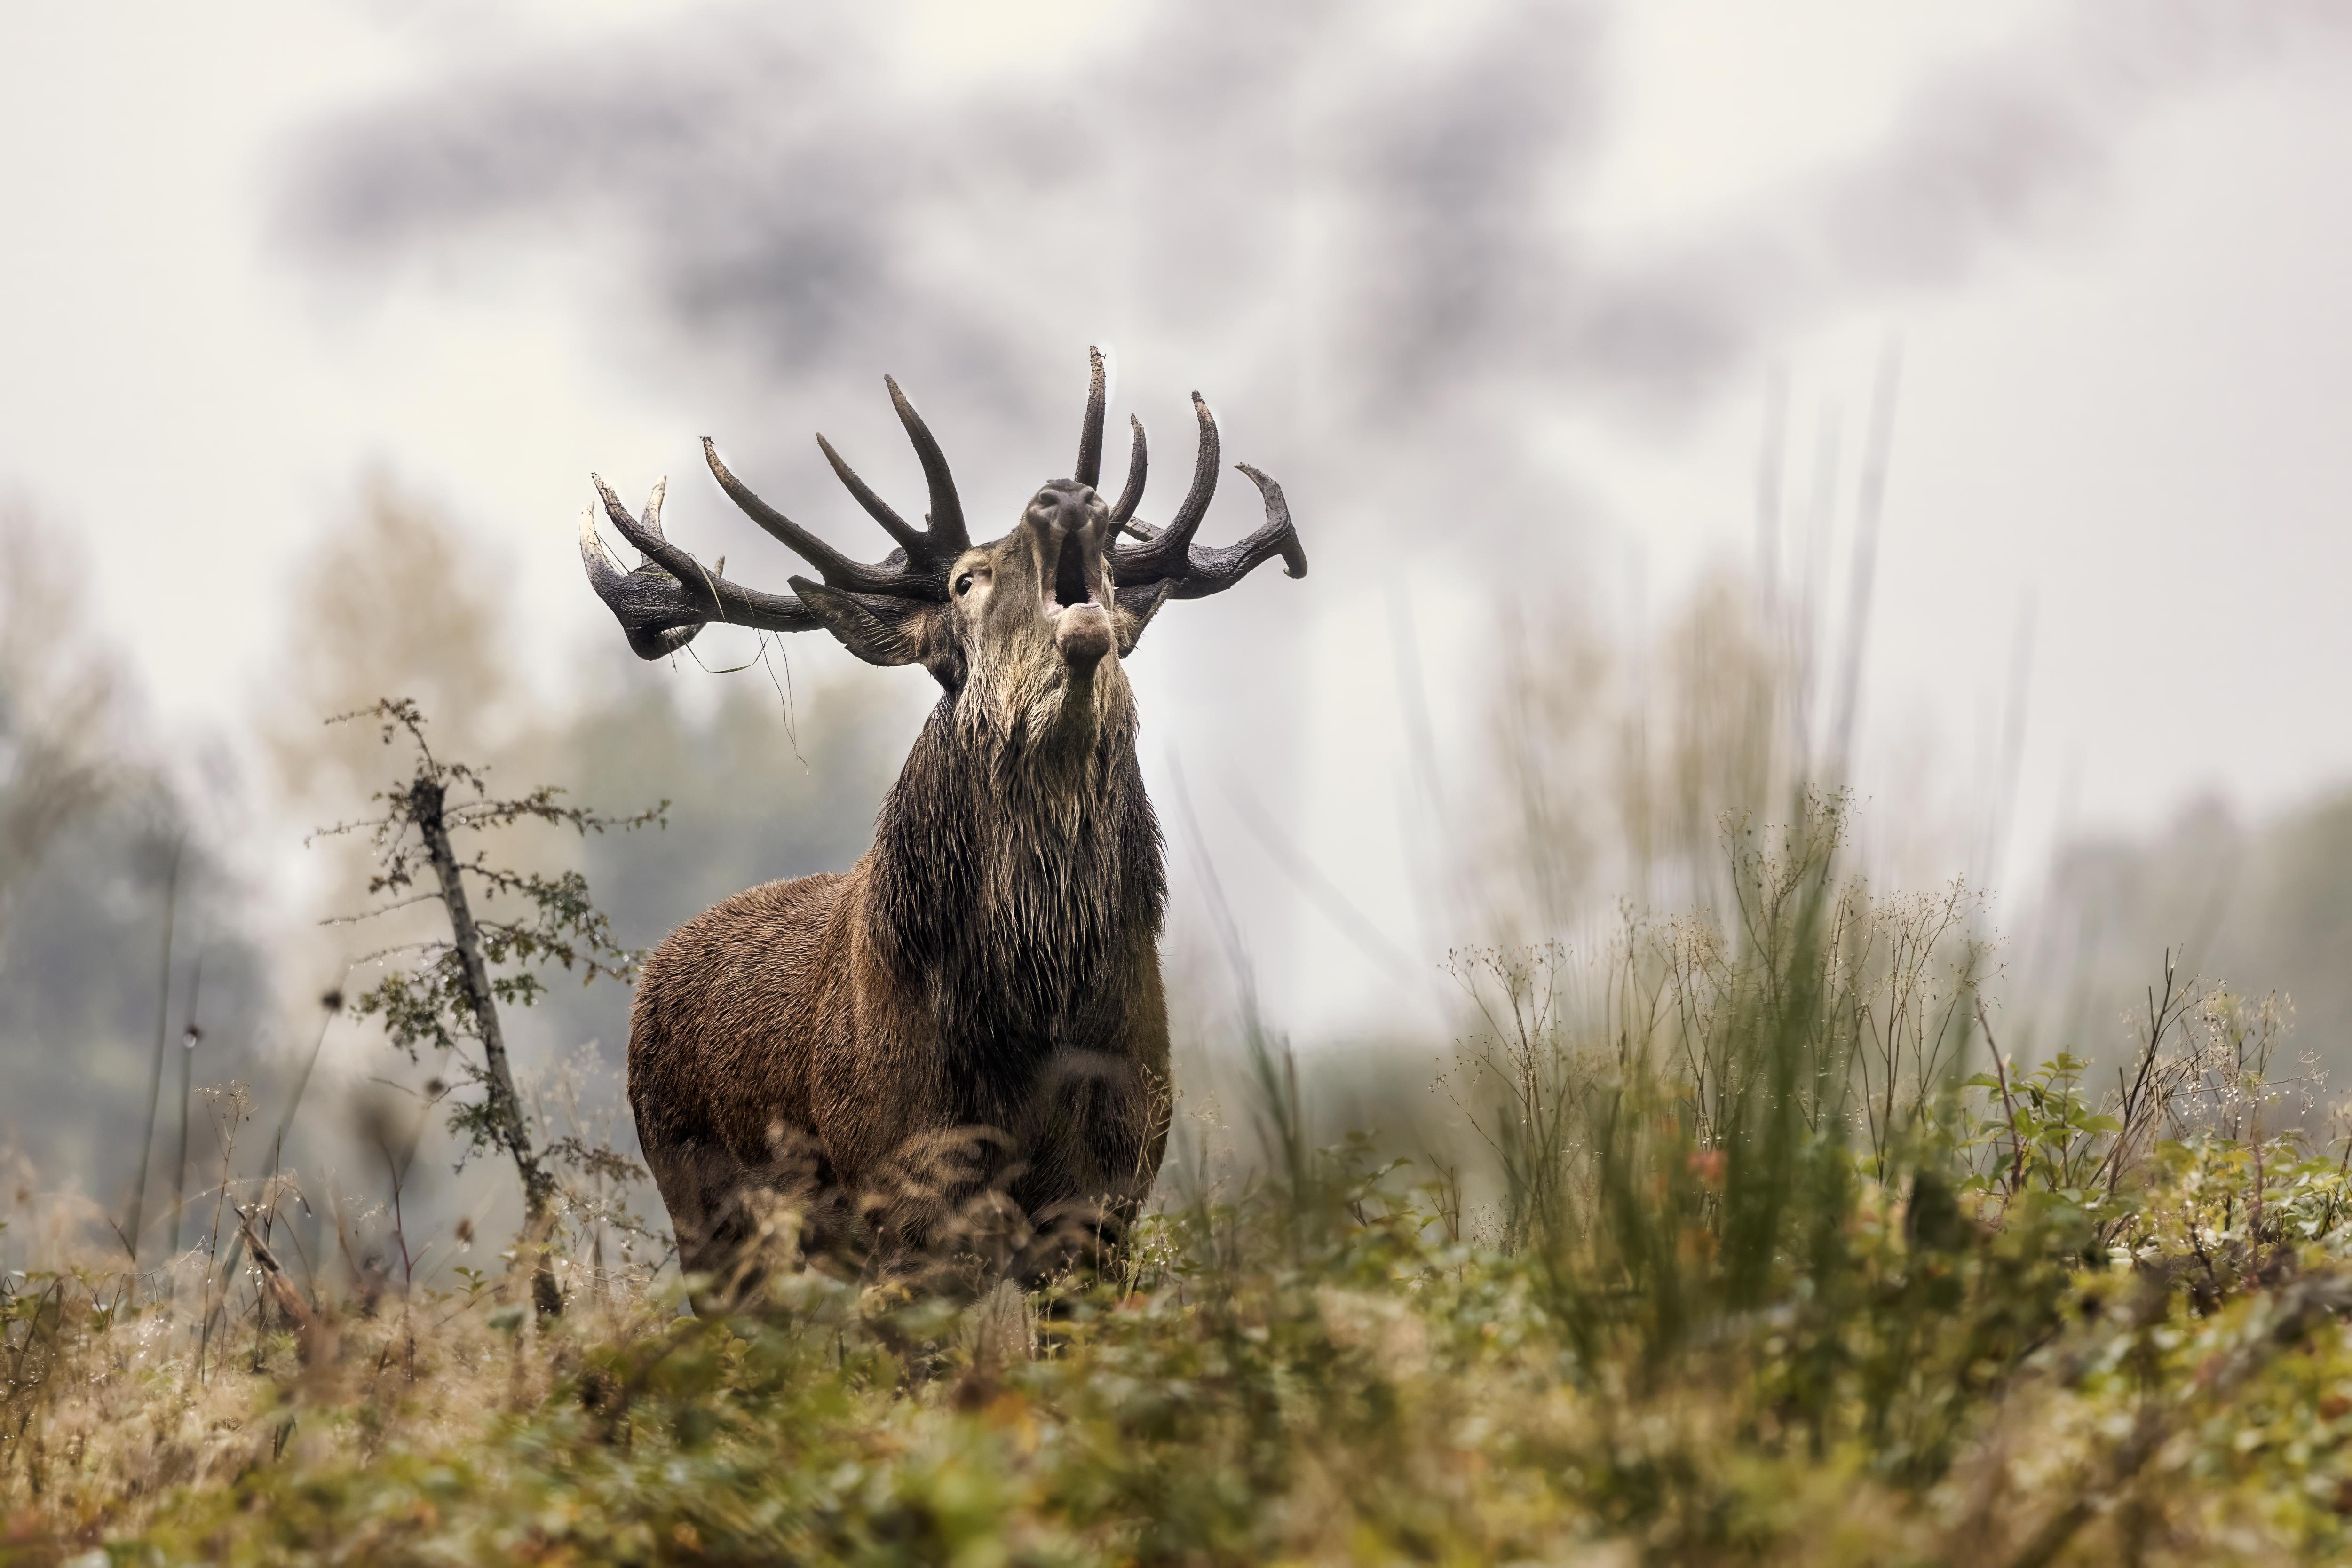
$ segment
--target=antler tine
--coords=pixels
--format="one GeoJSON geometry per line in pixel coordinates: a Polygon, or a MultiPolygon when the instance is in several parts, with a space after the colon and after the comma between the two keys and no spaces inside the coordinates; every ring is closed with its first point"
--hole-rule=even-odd
{"type": "Polygon", "coordinates": [[[1187,548],[1168,571],[1138,571],[1138,564],[1155,555],[1160,543],[1174,533],[1174,527],[1150,536],[1145,546],[1123,547],[1114,564],[1119,583],[1118,596],[1121,608],[1136,617],[1132,635],[1139,637],[1142,625],[1164,600],[1203,598],[1232,587],[1265,561],[1279,556],[1289,577],[1299,578],[1307,574],[1307,561],[1279,483],[1248,463],[1235,467],[1259,488],[1265,506],[1266,522],[1234,545],[1220,548],[1187,548]]]}
{"type": "Polygon", "coordinates": [[[796,631],[816,629],[824,622],[792,595],[765,592],[723,578],[723,555],[715,565],[705,567],[691,552],[668,541],[660,525],[659,511],[666,494],[666,480],[657,484],[649,500],[645,521],[634,524],[613,490],[592,473],[609,516],[625,538],[648,558],[646,563],[630,575],[634,578],[668,577],[689,607],[703,618],[768,630],[796,631]]]}
{"type": "Polygon", "coordinates": [[[718,454],[713,441],[703,438],[707,461],[715,478],[739,507],[767,531],[814,565],[825,583],[845,590],[903,595],[932,586],[925,580],[912,580],[906,565],[871,565],[850,559],[774,509],[731,474],[718,454]]]}
{"type": "Polygon", "coordinates": [[[970,540],[950,467],[938,443],[913,405],[892,376],[885,377],[895,407],[922,464],[929,491],[930,508],[927,519],[930,546],[935,558],[950,559],[970,547],[970,540]]]}
{"type": "MultiPolygon", "coordinates": [[[[618,497],[599,476],[592,472],[591,479],[599,494],[607,515],[630,543],[653,563],[675,576],[698,577],[703,574],[690,553],[670,543],[660,527],[660,507],[666,496],[666,479],[658,483],[650,494],[643,520],[632,517],[618,497]]],[[[593,536],[593,521],[585,537],[593,536]]],[[[598,549],[603,551],[602,541],[597,538],[598,549]]]]}
{"type": "Polygon", "coordinates": [[[1236,544],[1222,548],[1204,548],[1190,552],[1183,574],[1172,583],[1170,598],[1196,599],[1224,592],[1265,561],[1277,555],[1283,560],[1286,575],[1295,579],[1307,575],[1307,564],[1302,543],[1298,539],[1280,484],[1251,465],[1238,464],[1234,466],[1258,487],[1264,500],[1267,521],[1236,544]]]}
{"type": "Polygon", "coordinates": [[[1089,345],[1090,382],[1075,479],[1089,488],[1099,488],[1102,449],[1107,403],[1107,379],[1105,359],[1098,346],[1089,345]]]}
{"type": "Polygon", "coordinates": [[[620,620],[630,647],[645,659],[662,658],[688,643],[705,623],[698,620],[685,625],[661,626],[658,608],[648,614],[639,603],[641,584],[614,559],[595,527],[596,502],[585,505],[579,524],[579,548],[593,589],[620,620]]]}
{"type": "Polygon", "coordinates": [[[626,540],[648,558],[646,564],[625,574],[596,531],[593,503],[584,511],[580,527],[580,551],[592,585],[620,622],[634,652],[649,660],[682,648],[709,621],[723,621],[765,630],[792,631],[813,629],[824,623],[793,595],[767,594],[730,583],[665,538],[658,519],[666,486],[656,485],[641,521],[634,518],[601,478],[591,475],[607,515],[626,540]]]}
{"type": "Polygon", "coordinates": [[[929,563],[933,560],[931,541],[921,531],[909,525],[858,476],[821,433],[816,436],[817,443],[837,477],[867,512],[898,542],[912,561],[929,563]]]}
{"type": "Polygon", "coordinates": [[[1199,428],[1195,472],[1185,498],[1162,534],[1167,541],[1189,542],[1212,501],[1217,483],[1221,445],[1214,416],[1197,390],[1192,395],[1199,428]]]}
{"type": "Polygon", "coordinates": [[[1309,569],[1302,542],[1298,538],[1281,486],[1274,479],[1250,464],[1234,465],[1261,492],[1266,521],[1233,547],[1205,549],[1190,559],[1188,577],[1176,588],[1176,597],[1192,598],[1224,590],[1265,560],[1277,554],[1283,561],[1286,575],[1295,579],[1304,578],[1309,569]]]}
{"type": "Polygon", "coordinates": [[[1192,395],[1200,431],[1195,469],[1188,493],[1168,525],[1153,533],[1140,545],[1118,545],[1114,559],[1120,578],[1134,581],[1185,575],[1189,543],[1215,492],[1221,447],[1217,427],[1209,406],[1197,392],[1192,395]]]}
{"type": "Polygon", "coordinates": [[[1111,513],[1113,527],[1132,532],[1137,538],[1150,538],[1150,533],[1131,521],[1144,491],[1148,470],[1148,448],[1144,428],[1138,417],[1131,416],[1132,439],[1128,476],[1123,491],[1111,513]]]}

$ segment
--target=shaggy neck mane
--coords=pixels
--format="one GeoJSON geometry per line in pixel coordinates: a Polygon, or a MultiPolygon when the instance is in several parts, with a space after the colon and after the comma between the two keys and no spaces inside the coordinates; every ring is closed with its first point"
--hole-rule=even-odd
{"type": "Polygon", "coordinates": [[[1039,1058],[1059,1049],[1088,1049],[1118,1037],[1139,966],[1154,963],[1166,893],[1161,837],[1136,762],[1134,711],[1123,702],[1103,717],[1082,745],[1041,746],[987,721],[983,710],[948,694],[932,711],[878,817],[872,862],[871,936],[886,963],[926,997],[951,1052],[974,1063],[1039,1058]]]}

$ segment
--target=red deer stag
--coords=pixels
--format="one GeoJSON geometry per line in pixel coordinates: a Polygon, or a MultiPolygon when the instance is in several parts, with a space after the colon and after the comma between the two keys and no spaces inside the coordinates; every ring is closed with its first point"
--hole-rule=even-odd
{"type": "Polygon", "coordinates": [[[724,901],[671,933],[646,961],[634,1003],[627,1083],[641,1140],[690,1272],[732,1268],[765,1207],[791,1206],[811,1255],[837,1266],[894,1268],[948,1252],[970,1263],[975,1234],[1028,1280],[1116,1241],[1155,1179],[1166,1141],[1168,1029],[1157,948],[1166,895],[1161,836],[1136,761],[1136,707],[1122,664],[1164,602],[1222,593],[1273,555],[1297,578],[1307,568],[1279,485],[1244,464],[1265,503],[1265,524],[1224,550],[1192,544],[1219,476],[1219,432],[1197,393],[1198,449],[1191,488],[1164,528],[1137,521],[1148,456],[1138,420],[1125,489],[1114,505],[1098,495],[1106,384],[1097,352],[1075,474],[1036,490],[1010,533],[975,546],[941,447],[894,380],[885,382],[929,485],[928,527],[911,527],[819,437],[835,474],[898,546],[876,565],[845,557],[756,496],[704,445],[717,482],[748,515],[816,569],[781,595],[740,585],[664,537],[659,485],[637,519],[596,479],[606,516],[646,561],[625,573],[584,515],[580,543],[590,580],[642,658],[671,654],[713,621],[786,633],[821,627],[870,664],[922,663],[943,689],[877,818],[872,848],[851,870],[767,884],[724,901]]]}

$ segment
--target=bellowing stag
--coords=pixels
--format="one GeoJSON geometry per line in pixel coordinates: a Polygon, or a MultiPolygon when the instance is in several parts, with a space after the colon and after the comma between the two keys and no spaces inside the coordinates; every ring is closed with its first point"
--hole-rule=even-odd
{"type": "Polygon", "coordinates": [[[1265,501],[1265,525],[1224,550],[1192,544],[1219,476],[1219,432],[1197,393],[1198,449],[1190,489],[1164,528],[1138,521],[1148,449],[1136,420],[1126,486],[1114,505],[1097,494],[1105,409],[1104,363],[1097,353],[1074,475],[1038,489],[1009,533],[975,546],[942,449],[895,381],[885,382],[929,482],[927,527],[910,526],[818,437],[835,475],[898,547],[874,565],[845,557],[757,497],[704,445],[717,482],[748,515],[816,569],[781,595],[740,585],[664,537],[659,485],[637,519],[596,479],[608,519],[646,561],[625,573],[600,542],[592,504],[580,532],[588,577],[643,658],[673,653],[712,621],[785,633],[822,627],[870,664],[923,664],[943,690],[878,815],[872,848],[851,870],[761,885],[719,904],[669,935],[646,961],[633,1005],[627,1085],[642,1142],[691,1273],[730,1269],[764,1213],[787,1205],[800,1216],[803,1244],[820,1260],[887,1269],[991,1236],[993,1260],[1032,1279],[1116,1240],[1156,1178],[1167,1135],[1169,1035],[1157,948],[1166,895],[1161,837],[1137,764],[1135,702],[1122,664],[1164,603],[1224,592],[1270,556],[1301,577],[1307,566],[1278,484],[1243,464],[1265,501]]]}

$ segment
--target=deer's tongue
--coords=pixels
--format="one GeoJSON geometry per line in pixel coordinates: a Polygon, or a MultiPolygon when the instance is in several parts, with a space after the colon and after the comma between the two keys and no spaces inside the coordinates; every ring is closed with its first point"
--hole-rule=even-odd
{"type": "Polygon", "coordinates": [[[1090,674],[1113,646],[1109,617],[1101,605],[1082,602],[1067,605],[1055,620],[1055,643],[1072,675],[1090,674]]]}

